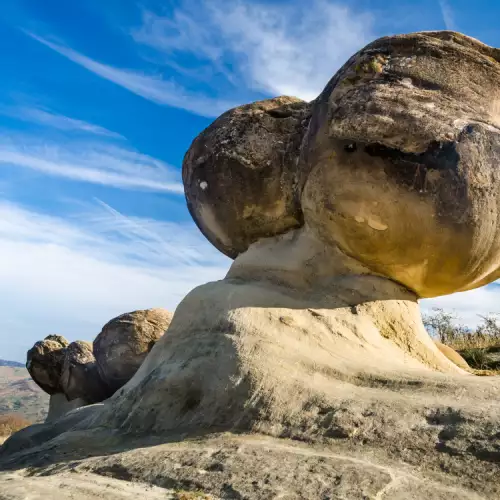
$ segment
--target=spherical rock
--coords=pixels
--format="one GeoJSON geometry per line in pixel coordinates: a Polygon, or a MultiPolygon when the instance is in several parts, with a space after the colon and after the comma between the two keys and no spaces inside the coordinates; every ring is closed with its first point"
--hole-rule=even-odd
{"type": "Polygon", "coordinates": [[[92,343],[81,341],[77,341],[70,344],[66,349],[61,377],[61,386],[68,401],[80,399],[90,404],[100,402],[108,397],[107,389],[100,376],[94,355],[92,343]]]}
{"type": "Polygon", "coordinates": [[[302,146],[301,167],[309,175],[301,198],[305,221],[319,237],[362,263],[375,274],[380,274],[404,285],[421,297],[432,297],[475,288],[500,277],[500,72],[500,51],[461,34],[450,32],[430,32],[382,38],[372,43],[351,58],[335,76],[315,102],[309,127],[302,146]]]}
{"type": "Polygon", "coordinates": [[[115,392],[129,381],[138,369],[154,345],[165,332],[169,325],[173,315],[166,310],[158,308],[146,310],[140,310],[120,315],[107,323],[94,341],[93,350],[100,376],[111,392],[115,392]]]}
{"type": "Polygon", "coordinates": [[[195,139],[184,159],[183,168],[183,178],[188,208],[200,230],[220,251],[233,258],[247,249],[250,244],[263,237],[272,236],[302,225],[302,215],[299,203],[301,178],[297,165],[300,143],[309,119],[309,104],[296,98],[283,96],[238,107],[225,113],[195,139]]]}
{"type": "Polygon", "coordinates": [[[60,381],[65,353],[65,351],[69,343],[64,337],[56,335],[49,335],[45,340],[36,342],[34,346],[27,352],[27,361],[26,366],[33,380],[46,392],[51,395],[62,392],[60,381]]]}
{"type": "Polygon", "coordinates": [[[420,297],[432,297],[479,287],[500,277],[500,144],[500,51],[458,33],[446,31],[417,33],[380,38],[353,56],[335,75],[318,98],[310,104],[284,97],[242,106],[225,113],[195,139],[183,162],[183,177],[189,210],[205,236],[225,254],[235,258],[259,239],[279,235],[305,224],[323,241],[364,265],[370,272],[401,283],[420,297]]]}

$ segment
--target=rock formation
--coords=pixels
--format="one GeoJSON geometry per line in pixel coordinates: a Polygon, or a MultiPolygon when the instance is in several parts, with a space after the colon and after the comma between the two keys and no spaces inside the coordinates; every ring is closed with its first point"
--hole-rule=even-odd
{"type": "MultiPolygon", "coordinates": [[[[5,470],[29,466],[44,474],[78,470],[169,487],[186,486],[225,498],[498,498],[500,381],[497,377],[475,377],[448,360],[429,337],[422,323],[417,299],[471,289],[497,279],[500,274],[500,51],[455,32],[429,32],[381,38],[352,56],[311,104],[285,97],[238,108],[225,114],[197,138],[185,158],[183,176],[189,209],[201,231],[217,248],[236,259],[224,280],[196,288],[179,304],[167,334],[158,341],[132,379],[107,402],[72,412],[52,426],[27,429],[7,441],[0,456],[5,470]]],[[[13,489],[17,480],[3,483],[13,489]]]]}
{"type": "Polygon", "coordinates": [[[200,230],[220,251],[233,258],[247,249],[250,244],[265,236],[272,236],[301,226],[303,222],[300,200],[301,171],[297,163],[301,140],[310,118],[310,105],[296,98],[284,96],[239,107],[225,113],[195,139],[184,160],[183,177],[188,208],[200,230]]]}
{"type": "Polygon", "coordinates": [[[69,343],[64,337],[56,335],[49,335],[42,341],[36,342],[34,346],[27,352],[27,369],[33,379],[44,391],[50,395],[56,394],[62,392],[61,388],[60,381],[64,359],[65,350],[69,343]]]}
{"type": "Polygon", "coordinates": [[[129,381],[139,368],[154,345],[163,335],[171,322],[172,314],[164,309],[157,308],[146,310],[139,310],[121,315],[108,322],[94,341],[93,350],[97,363],[99,373],[113,394],[129,381]]]}
{"type": "Polygon", "coordinates": [[[77,341],[70,344],[66,349],[61,377],[61,386],[68,401],[71,401],[79,399],[89,404],[100,402],[104,400],[108,397],[108,390],[99,373],[93,352],[91,343],[82,341],[77,341]]]}
{"type": "Polygon", "coordinates": [[[45,422],[47,423],[51,423],[56,421],[69,412],[78,408],[80,408],[89,404],[89,402],[85,400],[79,398],[71,400],[68,400],[65,394],[61,392],[62,393],[57,393],[50,396],[49,403],[48,413],[45,422]]]}
{"type": "Polygon", "coordinates": [[[440,352],[446,356],[449,360],[461,368],[470,371],[470,367],[466,361],[457,351],[450,347],[440,342],[435,341],[435,343],[440,352]]]}
{"type": "Polygon", "coordinates": [[[149,352],[168,327],[173,315],[164,309],[152,309],[129,312],[113,319],[106,324],[93,343],[82,341],[77,341],[70,344],[63,336],[49,335],[45,340],[37,342],[28,353],[27,367],[34,381],[46,392],[51,395],[47,422],[55,421],[67,412],[80,407],[104,401],[131,379],[149,352]]]}

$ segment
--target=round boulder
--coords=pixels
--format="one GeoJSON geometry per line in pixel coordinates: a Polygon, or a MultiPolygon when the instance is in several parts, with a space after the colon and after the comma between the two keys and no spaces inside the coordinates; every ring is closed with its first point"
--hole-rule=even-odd
{"type": "Polygon", "coordinates": [[[27,369],[35,383],[47,393],[53,395],[62,392],[60,381],[66,348],[70,344],[64,337],[56,335],[50,335],[42,341],[38,341],[27,353],[27,361],[26,365],[27,369]]]}
{"type": "Polygon", "coordinates": [[[77,341],[70,344],[66,349],[61,377],[61,387],[68,401],[73,401],[79,399],[84,401],[88,404],[100,402],[107,398],[107,388],[100,377],[93,351],[92,342],[77,341]]]}
{"type": "Polygon", "coordinates": [[[115,392],[128,382],[136,372],[154,345],[165,332],[169,325],[173,315],[165,309],[156,308],[147,310],[140,310],[120,315],[107,323],[94,341],[93,350],[100,376],[111,392],[115,392]]]}
{"type": "Polygon", "coordinates": [[[381,38],[366,47],[350,59],[336,75],[314,103],[310,125],[302,145],[301,168],[309,175],[301,198],[305,222],[320,238],[363,264],[375,274],[382,275],[404,285],[421,297],[433,297],[478,287],[500,278],[500,71],[500,51],[458,33],[448,32],[429,32],[381,38]]]}
{"type": "Polygon", "coordinates": [[[183,179],[189,211],[202,233],[223,253],[232,258],[245,251],[249,245],[261,238],[285,232],[302,224],[299,188],[301,174],[297,166],[298,153],[303,134],[309,120],[310,108],[309,104],[296,98],[284,96],[238,107],[226,112],[196,138],[185,156],[183,164],[183,179]]]}

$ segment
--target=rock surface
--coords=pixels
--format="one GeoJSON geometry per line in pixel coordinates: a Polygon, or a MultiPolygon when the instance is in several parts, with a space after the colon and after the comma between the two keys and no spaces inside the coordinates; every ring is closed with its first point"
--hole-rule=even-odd
{"type": "Polygon", "coordinates": [[[50,396],[48,413],[46,417],[46,423],[54,422],[69,412],[75,409],[88,405],[88,401],[80,399],[74,399],[70,401],[67,398],[64,393],[57,393],[50,396]]]}
{"type": "MultiPolygon", "coordinates": [[[[33,477],[23,474],[10,474],[0,475],[0,500],[38,500],[72,498],[76,500],[135,500],[139,498],[146,500],[192,500],[188,497],[183,499],[173,490],[137,484],[93,474],[75,474],[71,472],[60,474],[56,477],[33,477]],[[4,496],[1,491],[8,491],[8,496],[4,496]]],[[[196,500],[203,500],[202,496],[196,500]]]]}
{"type": "Polygon", "coordinates": [[[457,351],[450,347],[440,342],[435,341],[435,343],[440,352],[444,354],[448,359],[461,368],[465,370],[470,370],[470,367],[467,362],[457,351]]]}
{"type": "MultiPolygon", "coordinates": [[[[226,161],[226,153],[203,160],[203,144],[229,136],[224,117],[186,155],[184,178],[190,211],[208,238],[225,253],[237,257],[225,279],[196,288],[179,304],[167,334],[160,338],[133,377],[106,402],[72,411],[53,424],[24,429],[6,442],[0,452],[0,467],[6,471],[23,469],[45,477],[73,470],[80,474],[100,474],[162,487],[200,490],[221,498],[301,498],[390,499],[500,498],[500,444],[500,378],[475,376],[458,367],[439,351],[422,324],[418,299],[479,286],[499,277],[499,223],[498,122],[494,111],[500,93],[500,68],[498,52],[458,33],[414,33],[377,40],[351,58],[311,106],[310,123],[292,141],[298,145],[294,186],[285,183],[275,199],[279,203],[298,192],[297,203],[282,211],[284,221],[300,205],[303,221],[295,214],[293,225],[271,223],[262,233],[253,233],[243,214],[268,214],[269,192],[253,207],[253,186],[242,187],[244,167],[226,161]],[[209,194],[210,184],[202,173],[224,182],[225,198],[209,194]],[[205,198],[192,193],[198,181],[207,183],[205,198]]],[[[237,151],[252,151],[254,120],[239,120],[237,151]]],[[[292,157],[273,176],[295,168],[292,157]]]]}
{"type": "Polygon", "coordinates": [[[49,335],[45,340],[37,342],[32,349],[29,350],[27,356],[27,369],[34,381],[46,392],[51,395],[62,392],[60,381],[64,359],[65,350],[69,343],[64,337],[56,335],[49,335]]]}
{"type": "Polygon", "coordinates": [[[120,315],[107,323],[94,341],[93,350],[100,376],[107,386],[112,394],[128,382],[136,372],[154,345],[163,335],[171,322],[172,314],[165,309],[155,308],[157,309],[140,310],[120,315]]]}
{"type": "Polygon", "coordinates": [[[310,105],[296,98],[284,96],[238,107],[225,113],[195,139],[184,159],[183,168],[183,178],[189,211],[201,231],[220,251],[233,258],[247,249],[250,244],[263,237],[272,236],[303,225],[303,218],[300,206],[300,181],[301,173],[297,163],[301,140],[310,118],[310,105]]]}
{"type": "Polygon", "coordinates": [[[374,271],[403,284],[422,297],[431,297],[471,289],[499,278],[500,219],[497,215],[500,209],[500,172],[497,167],[500,161],[500,52],[473,39],[453,32],[430,32],[383,38],[372,43],[349,60],[330,82],[314,104],[310,124],[301,150],[304,168],[310,171],[302,197],[305,220],[324,238],[374,271]]]}
{"type": "Polygon", "coordinates": [[[93,354],[93,347],[92,343],[81,341],[77,341],[70,344],[66,350],[61,377],[61,386],[66,397],[70,401],[78,399],[82,400],[89,404],[100,402],[107,398],[109,394],[106,386],[100,376],[97,366],[96,360],[93,354]]]}

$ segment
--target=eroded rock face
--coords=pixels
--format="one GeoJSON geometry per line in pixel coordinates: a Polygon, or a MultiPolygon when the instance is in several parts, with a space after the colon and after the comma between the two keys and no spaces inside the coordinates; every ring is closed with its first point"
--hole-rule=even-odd
{"type": "Polygon", "coordinates": [[[26,366],[33,380],[46,392],[51,395],[62,392],[60,381],[66,348],[70,344],[64,337],[56,335],[49,335],[45,340],[37,342],[27,353],[27,362],[26,366]]]}
{"type": "Polygon", "coordinates": [[[165,309],[158,309],[141,310],[123,314],[113,319],[104,326],[101,332],[93,342],[93,351],[100,376],[113,394],[129,381],[136,372],[156,342],[162,337],[169,325],[173,315],[165,309]]]}
{"type": "Polygon", "coordinates": [[[91,342],[77,341],[72,343],[67,347],[64,359],[61,377],[61,386],[68,401],[71,401],[79,399],[89,404],[100,402],[109,396],[108,391],[106,386],[100,377],[95,358],[93,354],[93,346],[91,342]]]}
{"type": "Polygon", "coordinates": [[[89,404],[88,401],[80,399],[76,399],[69,401],[64,393],[58,393],[50,396],[48,413],[45,422],[48,423],[54,422],[65,415],[69,412],[75,409],[80,408],[89,404]]]}
{"type": "Polygon", "coordinates": [[[372,43],[349,60],[330,82],[314,104],[311,121],[302,149],[302,166],[310,172],[302,197],[305,221],[324,239],[338,246],[346,254],[360,261],[372,271],[402,283],[422,297],[431,297],[474,288],[497,279],[499,275],[500,229],[500,170],[500,51],[457,33],[435,32],[383,38],[372,43]]]}
{"type": "Polygon", "coordinates": [[[300,207],[301,173],[297,163],[301,140],[310,118],[310,104],[295,98],[284,96],[238,107],[225,113],[197,137],[185,157],[183,165],[183,178],[189,210],[201,231],[220,251],[233,258],[246,250],[250,244],[263,237],[272,236],[302,225],[303,219],[300,207]]]}

